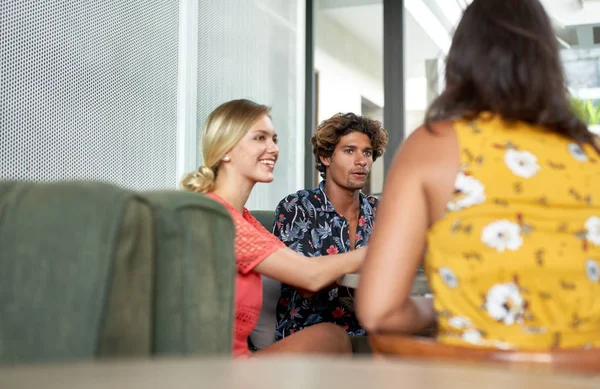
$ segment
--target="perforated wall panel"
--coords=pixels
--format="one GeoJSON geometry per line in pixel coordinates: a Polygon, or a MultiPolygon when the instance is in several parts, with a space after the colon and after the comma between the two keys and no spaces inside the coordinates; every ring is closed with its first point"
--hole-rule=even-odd
{"type": "MultiPolygon", "coordinates": [[[[298,58],[297,50],[298,46],[298,0],[226,0],[206,0],[199,3],[198,41],[198,94],[197,127],[198,135],[207,116],[216,106],[228,100],[239,98],[250,98],[260,103],[272,106],[272,118],[279,136],[280,156],[275,171],[275,183],[257,186],[246,206],[250,209],[274,209],[278,201],[291,192],[299,189],[295,179],[299,173],[297,142],[302,142],[301,131],[297,124],[298,115],[303,115],[298,108],[298,61],[304,61],[304,57],[298,58]]],[[[201,166],[202,160],[198,152],[197,164],[201,166]]]]}
{"type": "Polygon", "coordinates": [[[1,0],[0,5],[0,179],[25,179],[39,181],[74,179],[92,179],[106,181],[135,189],[176,188],[177,63],[178,55],[178,0],[137,1],[121,0],[1,0]]]}

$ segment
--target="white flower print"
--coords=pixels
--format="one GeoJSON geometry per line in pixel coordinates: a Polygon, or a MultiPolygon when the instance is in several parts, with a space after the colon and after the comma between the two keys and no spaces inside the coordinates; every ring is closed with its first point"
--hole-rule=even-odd
{"type": "Polygon", "coordinates": [[[578,161],[583,162],[585,162],[589,159],[584,151],[578,144],[574,143],[569,143],[568,145],[568,149],[572,156],[578,161]]]}
{"type": "Polygon", "coordinates": [[[443,267],[439,269],[439,272],[441,276],[444,283],[450,288],[456,288],[458,285],[458,280],[455,275],[453,271],[449,268],[447,267],[443,267]]]}
{"type": "Polygon", "coordinates": [[[334,288],[330,290],[328,294],[329,301],[331,301],[335,300],[338,296],[338,288],[334,288]]]}
{"type": "Polygon", "coordinates": [[[530,178],[536,175],[540,167],[537,163],[537,159],[535,155],[527,151],[517,151],[513,149],[510,149],[506,151],[504,158],[505,163],[510,170],[516,175],[520,177],[526,178],[530,178]]]}
{"type": "Polygon", "coordinates": [[[456,196],[448,204],[448,209],[451,211],[455,211],[485,202],[485,189],[482,183],[473,177],[468,176],[461,172],[459,172],[456,179],[455,186],[455,192],[458,192],[456,196]]]}
{"type": "Polygon", "coordinates": [[[472,327],[472,323],[471,323],[470,319],[469,319],[465,317],[455,316],[451,318],[450,318],[448,322],[449,325],[454,328],[457,329],[461,330],[467,328],[472,327]]]}
{"type": "Polygon", "coordinates": [[[480,331],[473,329],[469,329],[462,333],[462,338],[465,342],[473,344],[481,344],[482,342],[482,335],[480,331]]]}
{"type": "Polygon", "coordinates": [[[596,216],[591,216],[593,217],[588,218],[585,224],[585,227],[587,231],[586,239],[596,245],[600,245],[600,218],[596,216]]]}
{"type": "Polygon", "coordinates": [[[596,261],[591,259],[587,259],[585,263],[587,277],[593,282],[596,283],[596,282],[600,281],[600,267],[596,261]]]}
{"type": "Polygon", "coordinates": [[[516,348],[511,344],[506,342],[500,341],[496,341],[495,343],[494,341],[494,346],[499,349],[504,350],[513,350],[516,348]]]}
{"type": "Polygon", "coordinates": [[[523,332],[529,334],[543,334],[548,332],[547,328],[543,327],[530,326],[526,326],[522,328],[523,332]]]}
{"type": "Polygon", "coordinates": [[[503,252],[507,250],[515,251],[519,249],[523,243],[523,240],[520,234],[521,228],[518,224],[505,220],[498,220],[500,221],[493,222],[489,224],[482,230],[481,239],[487,246],[495,249],[499,252],[503,252]]]}
{"type": "Polygon", "coordinates": [[[521,322],[525,311],[525,301],[522,296],[517,285],[514,283],[506,283],[504,284],[497,284],[490,288],[486,297],[485,308],[489,315],[495,320],[503,322],[506,325],[511,325],[517,322],[521,322]]]}

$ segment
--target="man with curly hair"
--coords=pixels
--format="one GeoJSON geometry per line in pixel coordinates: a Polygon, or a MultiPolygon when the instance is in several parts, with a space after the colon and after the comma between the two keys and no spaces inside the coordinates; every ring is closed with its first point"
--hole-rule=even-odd
{"type": "MultiPolygon", "coordinates": [[[[340,113],[320,123],[312,138],[313,151],[317,168],[323,179],[316,188],[293,193],[281,200],[276,209],[273,233],[290,248],[309,257],[342,253],[367,245],[372,228],[377,206],[377,198],[363,195],[361,190],[365,185],[374,161],[383,155],[388,142],[388,135],[379,122],[353,113],[340,113]]],[[[276,308],[277,323],[276,341],[316,323],[327,322],[334,323],[344,328],[350,336],[366,335],[355,317],[352,290],[335,284],[315,294],[308,293],[282,283],[281,295],[276,308]]]]}

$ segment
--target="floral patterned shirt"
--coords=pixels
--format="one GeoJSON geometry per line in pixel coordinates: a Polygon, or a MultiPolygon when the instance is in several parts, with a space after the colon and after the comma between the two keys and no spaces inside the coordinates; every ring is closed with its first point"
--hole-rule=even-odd
{"type": "Polygon", "coordinates": [[[445,343],[507,349],[535,349],[600,347],[600,157],[590,146],[581,147],[571,140],[541,128],[522,123],[506,124],[498,117],[486,114],[473,121],[457,121],[454,126],[460,146],[460,171],[456,178],[454,195],[448,205],[446,215],[429,230],[425,268],[434,296],[434,303],[438,318],[439,340],[445,343]]]}
{"type": "MultiPolygon", "coordinates": [[[[342,253],[350,251],[349,222],[334,209],[324,192],[324,180],[318,187],[311,190],[302,190],[288,196],[279,203],[275,211],[274,234],[291,249],[305,256],[312,257],[342,253]]],[[[366,335],[360,326],[355,316],[353,302],[353,293],[350,288],[339,286],[320,292],[309,298],[303,298],[294,287],[282,283],[281,296],[276,309],[277,320],[276,339],[277,340],[311,325],[323,322],[331,322],[343,327],[350,336],[366,335]]],[[[364,195],[360,192],[360,208],[355,240],[355,248],[366,246],[372,229],[378,200],[374,197],[364,195]]]]}

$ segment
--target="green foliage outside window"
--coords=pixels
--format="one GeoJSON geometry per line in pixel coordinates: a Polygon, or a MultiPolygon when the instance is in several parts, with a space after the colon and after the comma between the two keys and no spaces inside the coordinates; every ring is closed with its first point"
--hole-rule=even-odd
{"type": "Polygon", "coordinates": [[[571,98],[571,103],[574,111],[577,116],[585,123],[589,125],[600,125],[600,104],[596,104],[591,100],[584,100],[576,98],[571,98]]]}

